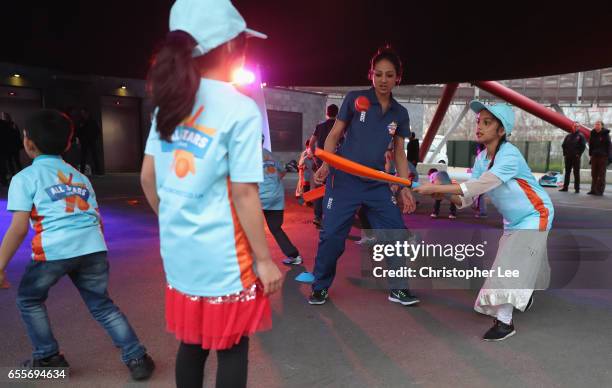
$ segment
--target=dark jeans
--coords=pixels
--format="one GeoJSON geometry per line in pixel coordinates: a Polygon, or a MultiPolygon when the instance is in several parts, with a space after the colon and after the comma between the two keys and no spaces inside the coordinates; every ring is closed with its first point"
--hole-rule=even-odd
{"type": "Polygon", "coordinates": [[[28,265],[19,286],[17,298],[17,305],[27,330],[28,335],[33,345],[33,359],[39,359],[46,358],[59,352],[59,346],[52,332],[45,304],[49,289],[59,281],[63,276],[68,275],[78,290],[93,317],[101,324],[111,338],[116,347],[120,348],[122,353],[121,357],[123,362],[142,357],[146,352],[123,313],[119,309],[110,298],[107,290],[108,284],[109,264],[106,257],[106,252],[99,252],[69,259],[52,261],[31,261],[28,265]]]}
{"type": "Polygon", "coordinates": [[[580,188],[580,159],[581,155],[577,155],[573,156],[564,156],[565,170],[565,175],[563,187],[565,189],[569,188],[570,180],[570,175],[573,168],[574,174],[574,187],[577,192],[580,188]]]}
{"type": "Polygon", "coordinates": [[[300,255],[297,249],[291,242],[288,237],[282,229],[284,210],[264,210],[264,215],[269,229],[283,253],[288,257],[294,258],[300,255]]]}
{"type": "Polygon", "coordinates": [[[608,162],[608,157],[604,155],[604,156],[595,155],[591,157],[591,170],[592,180],[591,191],[598,195],[603,195],[605,190],[606,182],[606,170],[608,162]]]}
{"type": "MultiPolygon", "coordinates": [[[[437,215],[439,215],[440,211],[441,203],[443,201],[439,200],[436,200],[434,206],[434,213],[437,215]]],[[[451,202],[450,205],[450,214],[455,215],[456,215],[457,211],[457,208],[455,204],[451,202]]]]}

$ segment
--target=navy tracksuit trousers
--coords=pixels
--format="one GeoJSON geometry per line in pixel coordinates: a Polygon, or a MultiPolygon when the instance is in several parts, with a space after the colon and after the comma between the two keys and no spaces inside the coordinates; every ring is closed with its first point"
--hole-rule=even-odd
{"type": "MultiPolygon", "coordinates": [[[[356,211],[361,206],[365,207],[368,219],[373,229],[406,229],[400,210],[396,204],[394,196],[388,184],[374,181],[367,181],[352,175],[330,168],[330,173],[327,180],[325,196],[323,200],[323,223],[319,238],[318,250],[315,262],[314,274],[315,280],[312,286],[313,290],[319,290],[330,287],[336,274],[336,267],[337,261],[344,251],[346,240],[351,229],[356,211]]],[[[400,278],[389,278],[389,286],[393,289],[400,289],[407,288],[407,280],[400,278]]],[[[388,268],[399,268],[403,262],[401,258],[393,257],[388,259],[388,268]]]]}

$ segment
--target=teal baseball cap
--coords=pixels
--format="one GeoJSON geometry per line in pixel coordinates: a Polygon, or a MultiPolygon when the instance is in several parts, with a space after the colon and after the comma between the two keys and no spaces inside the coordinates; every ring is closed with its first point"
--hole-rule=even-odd
{"type": "Polygon", "coordinates": [[[187,32],[199,43],[194,50],[193,56],[200,56],[233,39],[243,32],[252,37],[266,39],[267,35],[257,31],[247,28],[245,20],[229,0],[177,0],[171,8],[169,24],[170,31],[181,30],[187,32]]]}
{"type": "Polygon", "coordinates": [[[488,105],[481,102],[477,100],[470,101],[470,109],[476,113],[480,113],[481,111],[485,109],[498,119],[499,119],[503,126],[507,135],[510,135],[514,126],[515,121],[515,117],[514,112],[510,105],[504,103],[492,104],[488,105]]]}

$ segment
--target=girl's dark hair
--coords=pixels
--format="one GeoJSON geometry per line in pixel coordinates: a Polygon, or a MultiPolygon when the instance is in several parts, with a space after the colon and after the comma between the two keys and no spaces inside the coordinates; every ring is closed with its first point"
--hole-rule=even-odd
{"type": "Polygon", "coordinates": [[[199,83],[200,76],[197,64],[191,54],[197,43],[191,35],[183,31],[177,30],[168,33],[164,42],[152,61],[147,80],[147,89],[151,93],[153,105],[158,109],[156,116],[157,130],[163,140],[169,141],[175,127],[191,113],[199,83]]]}
{"type": "Polygon", "coordinates": [[[403,67],[402,62],[399,55],[391,46],[387,45],[387,46],[379,48],[376,53],[371,59],[370,66],[370,73],[374,70],[375,65],[382,60],[388,60],[394,67],[399,78],[401,78],[403,73],[403,67]]]}
{"type": "MultiPolygon", "coordinates": [[[[156,116],[157,130],[163,140],[169,141],[175,129],[193,110],[197,91],[200,85],[201,69],[216,65],[222,57],[223,53],[220,46],[199,57],[193,57],[193,52],[198,43],[187,31],[175,30],[168,33],[160,48],[153,58],[147,79],[147,90],[151,93],[153,105],[158,109],[156,116]]],[[[245,34],[241,34],[234,39],[237,50],[243,50],[246,44],[245,34]]]]}
{"type": "MultiPolygon", "coordinates": [[[[495,158],[502,144],[506,142],[507,140],[507,136],[505,133],[500,139],[498,144],[496,148],[490,163],[488,167],[489,170],[493,167],[495,160],[495,158]]],[[[501,128],[503,128],[503,124],[501,122],[497,117],[493,116],[493,118],[498,124],[498,126],[497,131],[501,128]]]]}

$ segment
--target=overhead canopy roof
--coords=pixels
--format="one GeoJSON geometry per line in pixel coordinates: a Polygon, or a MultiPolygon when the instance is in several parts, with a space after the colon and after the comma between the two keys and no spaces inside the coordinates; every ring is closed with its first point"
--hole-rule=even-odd
{"type": "MultiPolygon", "coordinates": [[[[366,85],[369,60],[376,48],[388,43],[395,47],[404,61],[404,84],[442,83],[460,81],[512,79],[574,72],[612,66],[612,10],[601,5],[588,6],[583,2],[565,6],[558,2],[526,6],[522,3],[498,2],[479,3],[475,2],[402,1],[326,0],[303,1],[279,0],[243,0],[234,2],[251,27],[269,34],[267,41],[252,40],[248,60],[261,64],[265,81],[270,85],[295,86],[366,85]]],[[[151,52],[167,31],[168,12],[172,2],[167,0],[93,1],[76,1],[72,0],[34,5],[11,5],[11,12],[5,12],[0,28],[0,61],[50,67],[70,72],[137,78],[145,78],[151,52]]]]}

